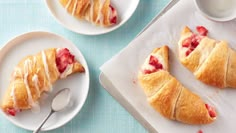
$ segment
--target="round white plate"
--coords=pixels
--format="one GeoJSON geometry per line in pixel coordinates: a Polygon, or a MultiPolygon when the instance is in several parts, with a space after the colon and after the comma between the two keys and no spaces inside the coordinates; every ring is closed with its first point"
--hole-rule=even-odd
{"type": "Polygon", "coordinates": [[[59,127],[65,124],[73,118],[81,109],[87,97],[89,89],[89,70],[86,61],[81,53],[73,43],[66,39],[62,37],[55,34],[46,32],[37,31],[35,32],[26,33],[16,37],[10,41],[1,49],[0,56],[0,92],[0,99],[2,99],[4,93],[9,85],[10,79],[11,74],[14,68],[21,59],[25,56],[35,54],[45,49],[54,47],[58,48],[61,47],[65,47],[69,49],[81,63],[84,67],[86,72],[84,73],[78,73],[71,75],[64,79],[59,79],[53,86],[53,91],[46,95],[46,94],[42,95],[40,102],[41,111],[38,113],[34,113],[30,110],[25,110],[19,113],[14,117],[5,114],[1,109],[0,113],[6,117],[9,120],[16,125],[22,128],[29,130],[35,130],[49,112],[52,98],[56,92],[63,88],[70,88],[72,93],[71,102],[69,106],[64,110],[60,112],[53,114],[45,124],[42,130],[51,130],[59,127]]]}
{"type": "Polygon", "coordinates": [[[53,16],[55,17],[57,21],[65,27],[70,30],[81,34],[90,35],[95,35],[107,33],[112,31],[116,29],[122,25],[131,17],[138,5],[139,1],[140,0],[111,0],[112,6],[113,6],[117,9],[118,15],[118,23],[113,26],[105,28],[105,27],[96,26],[86,21],[80,20],[77,19],[68,13],[67,12],[62,6],[59,2],[59,0],[46,0],[46,4],[48,7],[53,16]]]}

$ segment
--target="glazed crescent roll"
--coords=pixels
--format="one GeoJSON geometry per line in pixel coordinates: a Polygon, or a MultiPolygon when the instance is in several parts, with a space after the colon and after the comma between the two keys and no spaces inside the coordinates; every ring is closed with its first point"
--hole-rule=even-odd
{"type": "Polygon", "coordinates": [[[202,26],[197,26],[198,34],[193,32],[186,26],[182,31],[180,39],[178,43],[179,54],[179,58],[182,64],[192,72],[198,80],[202,81],[206,84],[214,86],[219,88],[223,88],[227,87],[236,88],[236,52],[228,46],[228,42],[224,41],[218,41],[207,37],[208,30],[202,26]]]}
{"type": "Polygon", "coordinates": [[[40,97],[43,92],[51,92],[53,83],[61,78],[65,78],[70,75],[74,73],[81,72],[85,71],[84,67],[75,58],[70,52],[67,48],[51,48],[42,51],[35,55],[30,55],[22,59],[15,68],[12,74],[10,83],[2,100],[1,107],[3,111],[10,115],[15,116],[18,111],[29,109],[38,109],[39,107],[38,101],[40,97]]]}
{"type": "Polygon", "coordinates": [[[168,46],[162,46],[164,47],[154,49],[150,55],[146,59],[139,72],[138,78],[139,82],[145,93],[148,101],[152,107],[162,115],[167,118],[172,120],[176,120],[184,123],[191,124],[207,124],[213,122],[216,118],[216,113],[214,108],[204,102],[198,95],[193,93],[186,88],[174,77],[168,72],[168,46]]]}
{"type": "Polygon", "coordinates": [[[113,25],[117,23],[117,13],[116,9],[112,6],[111,5],[110,0],[59,0],[61,4],[67,11],[69,13],[77,18],[81,20],[86,20],[96,25],[103,26],[105,27],[113,25]]]}

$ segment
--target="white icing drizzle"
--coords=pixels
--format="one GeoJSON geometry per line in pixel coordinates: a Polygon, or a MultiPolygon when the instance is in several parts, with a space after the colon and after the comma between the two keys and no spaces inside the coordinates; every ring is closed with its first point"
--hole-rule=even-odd
{"type": "MultiPolygon", "coordinates": [[[[33,63],[30,59],[26,59],[24,62],[24,66],[23,68],[24,72],[24,75],[22,71],[19,67],[15,67],[13,75],[13,80],[18,76],[20,75],[23,79],[24,84],[26,88],[28,99],[27,99],[29,104],[31,107],[31,111],[34,112],[38,112],[40,111],[40,107],[38,103],[34,101],[32,95],[28,82],[28,76],[30,72],[32,72],[33,67],[35,67],[37,60],[35,56],[33,58],[33,63]]],[[[13,101],[14,109],[18,109],[16,95],[15,93],[16,89],[16,84],[20,83],[22,82],[14,81],[10,95],[11,96],[13,101]]],[[[36,74],[32,77],[32,81],[33,81],[36,88],[37,95],[39,98],[40,94],[40,91],[38,85],[38,77],[36,74]]]]}
{"type": "Polygon", "coordinates": [[[40,106],[35,102],[34,101],[32,97],[31,91],[28,84],[28,78],[27,80],[28,76],[28,73],[25,73],[24,78],[24,82],[26,89],[28,97],[28,101],[29,105],[33,108],[31,109],[36,108],[38,107],[36,106],[40,106]]]}
{"type": "Polygon", "coordinates": [[[93,18],[94,12],[93,14],[94,9],[92,8],[94,8],[94,4],[93,0],[90,0],[90,14],[91,15],[87,16],[86,17],[87,20],[91,20],[93,23],[93,18]]]}
{"type": "Polygon", "coordinates": [[[39,98],[40,96],[40,90],[38,84],[39,84],[38,75],[34,74],[33,78],[32,76],[32,81],[33,81],[36,89],[37,95],[39,98]]]}
{"type": "Polygon", "coordinates": [[[29,87],[28,80],[29,70],[32,71],[32,67],[31,69],[32,63],[30,59],[26,59],[24,63],[24,76],[23,80],[25,85],[28,97],[28,102],[31,107],[32,112],[38,112],[40,108],[38,102],[34,102],[31,92],[30,88],[29,87]]]}
{"type": "Polygon", "coordinates": [[[18,107],[16,101],[15,88],[15,82],[12,87],[12,89],[10,94],[11,98],[12,96],[13,102],[14,109],[18,109],[18,107]]]}
{"type": "Polygon", "coordinates": [[[73,0],[68,0],[66,6],[65,5],[66,11],[68,9],[72,1],[73,0]]]}
{"type": "Polygon", "coordinates": [[[102,13],[102,9],[104,5],[105,1],[106,0],[99,0],[100,5],[99,6],[98,14],[97,18],[95,22],[97,23],[98,22],[103,25],[103,21],[104,17],[102,13]]]}
{"type": "Polygon", "coordinates": [[[33,61],[34,66],[36,66],[36,62],[37,62],[36,56],[34,56],[33,59],[34,63],[33,61]]]}
{"type": "Polygon", "coordinates": [[[78,0],[76,0],[74,3],[72,12],[72,16],[74,16],[77,6],[78,0]]]}
{"type": "Polygon", "coordinates": [[[13,76],[12,79],[13,80],[17,77],[15,76],[19,76],[19,74],[22,78],[22,72],[20,68],[19,67],[15,67],[14,70],[14,72],[12,76],[13,76]]]}
{"type": "Polygon", "coordinates": [[[30,59],[26,59],[24,63],[24,73],[27,73],[28,75],[29,71],[32,71],[32,67],[31,69],[32,63],[30,59]]]}
{"type": "MultiPolygon", "coordinates": [[[[94,21],[93,19],[94,15],[94,0],[90,0],[90,12],[89,16],[85,16],[85,19],[94,23],[95,23],[96,23],[103,25],[104,24],[103,20],[104,22],[104,16],[102,12],[102,9],[105,3],[105,0],[99,0],[99,5],[98,14],[96,19],[95,22],[94,21]]],[[[68,9],[71,4],[72,3],[73,3],[72,15],[73,16],[75,15],[78,3],[78,0],[75,0],[75,2],[71,2],[73,1],[72,0],[68,0],[65,7],[67,11],[68,9]]],[[[110,8],[108,13],[110,20],[112,16],[112,11],[110,8]]]]}
{"type": "Polygon", "coordinates": [[[57,48],[56,50],[56,54],[57,53],[61,50],[63,49],[61,48],[57,48]]]}
{"type": "MultiPolygon", "coordinates": [[[[11,96],[13,101],[13,105],[14,109],[18,109],[17,102],[15,92],[16,87],[15,89],[15,84],[17,84],[17,82],[15,81],[11,89],[10,96],[11,96]]],[[[13,76],[11,80],[14,80],[18,74],[19,72],[20,76],[22,76],[22,72],[20,68],[19,67],[15,67],[14,70],[14,72],[12,76],[13,76]]]]}
{"type": "Polygon", "coordinates": [[[73,65],[72,64],[68,64],[66,68],[63,73],[60,74],[60,78],[64,78],[68,76],[68,75],[72,73],[73,65]]]}
{"type": "Polygon", "coordinates": [[[46,76],[48,80],[50,91],[52,90],[52,86],[50,77],[48,67],[46,56],[44,51],[42,51],[42,58],[43,62],[46,75],[46,76]]]}
{"type": "Polygon", "coordinates": [[[108,14],[109,18],[109,23],[110,21],[113,17],[113,13],[111,8],[109,6],[109,8],[108,12],[109,10],[108,14]]]}

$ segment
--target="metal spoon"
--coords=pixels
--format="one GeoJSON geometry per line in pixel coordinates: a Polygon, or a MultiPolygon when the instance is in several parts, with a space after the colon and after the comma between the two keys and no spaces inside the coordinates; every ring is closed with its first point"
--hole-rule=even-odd
{"type": "Polygon", "coordinates": [[[62,110],[69,104],[70,100],[70,94],[71,96],[70,90],[69,88],[65,88],[63,89],[56,93],[56,94],[53,99],[51,106],[51,110],[47,117],[46,117],[40,125],[33,133],[37,133],[39,132],[41,128],[51,115],[54,113],[62,110]]]}

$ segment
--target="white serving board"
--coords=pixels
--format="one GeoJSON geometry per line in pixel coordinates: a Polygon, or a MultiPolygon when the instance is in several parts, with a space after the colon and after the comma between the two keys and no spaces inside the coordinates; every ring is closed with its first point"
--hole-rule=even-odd
{"type": "Polygon", "coordinates": [[[235,132],[236,128],[234,124],[236,120],[236,89],[225,89],[221,90],[217,88],[208,86],[195,79],[192,73],[186,69],[183,65],[181,65],[178,59],[177,43],[179,39],[182,28],[187,25],[194,30],[196,26],[201,25],[205,26],[209,31],[209,37],[221,40],[227,40],[232,48],[236,49],[236,20],[233,21],[221,23],[208,20],[197,11],[195,6],[193,0],[181,0],[170,10],[163,16],[153,24],[143,33],[132,41],[131,43],[115,56],[100,67],[101,71],[100,81],[106,90],[110,93],[142,124],[151,132],[168,133],[195,133],[201,130],[205,133],[220,133],[224,132],[231,133],[235,132]],[[161,46],[165,44],[168,45],[170,49],[169,54],[170,73],[176,77],[182,84],[203,98],[205,102],[215,106],[218,114],[217,119],[214,123],[207,125],[189,125],[169,120],[163,117],[148,104],[146,97],[137,80],[137,73],[145,59],[154,48],[161,46]]]}

